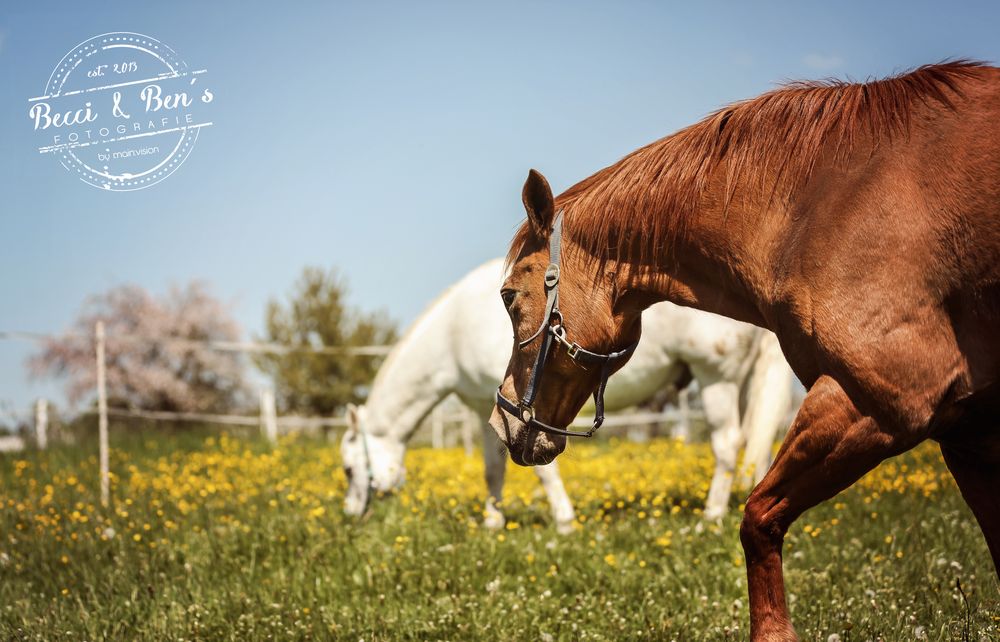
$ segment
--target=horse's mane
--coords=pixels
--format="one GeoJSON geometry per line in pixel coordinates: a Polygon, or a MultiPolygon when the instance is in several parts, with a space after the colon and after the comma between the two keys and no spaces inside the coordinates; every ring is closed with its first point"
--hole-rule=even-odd
{"type": "MultiPolygon", "coordinates": [[[[953,109],[952,96],[961,95],[960,80],[980,74],[984,62],[957,60],[923,67],[889,78],[857,84],[833,79],[808,82],[792,82],[760,96],[724,107],[693,125],[643,147],[569,188],[556,198],[556,210],[563,210],[566,231],[592,255],[603,260],[615,256],[656,261],[672,240],[683,233],[714,170],[726,170],[726,206],[731,200],[737,179],[759,180],[761,189],[775,189],[780,184],[807,179],[821,154],[832,144],[838,155],[846,154],[858,137],[865,136],[875,145],[908,131],[914,107],[933,101],[953,109]]],[[[511,265],[533,231],[527,220],[515,234],[507,259],[511,265]]]]}

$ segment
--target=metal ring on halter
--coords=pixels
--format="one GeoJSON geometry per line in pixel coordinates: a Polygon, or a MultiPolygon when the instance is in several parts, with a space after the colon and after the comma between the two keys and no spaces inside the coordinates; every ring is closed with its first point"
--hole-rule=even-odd
{"type": "Polygon", "coordinates": [[[581,346],[577,343],[569,341],[565,327],[559,323],[558,323],[553,326],[551,331],[555,340],[559,343],[566,347],[568,356],[574,359],[576,359],[580,352],[581,346]]]}

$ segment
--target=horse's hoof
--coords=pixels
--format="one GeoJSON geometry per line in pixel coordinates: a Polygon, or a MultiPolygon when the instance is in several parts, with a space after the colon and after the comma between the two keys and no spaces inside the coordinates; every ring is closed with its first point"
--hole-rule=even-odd
{"type": "Polygon", "coordinates": [[[712,522],[713,521],[721,521],[726,513],[726,509],[706,508],[703,514],[704,521],[712,522]]]}
{"type": "Polygon", "coordinates": [[[561,535],[568,535],[574,533],[576,529],[576,524],[575,520],[565,521],[557,522],[556,527],[557,533],[561,535]]]}
{"type": "Polygon", "coordinates": [[[484,527],[491,530],[498,530],[503,528],[506,522],[505,517],[500,512],[489,512],[484,515],[484,527]]]}

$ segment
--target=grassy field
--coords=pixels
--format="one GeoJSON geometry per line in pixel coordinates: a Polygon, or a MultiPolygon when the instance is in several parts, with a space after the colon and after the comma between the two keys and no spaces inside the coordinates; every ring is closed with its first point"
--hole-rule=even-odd
{"type": "MultiPolygon", "coordinates": [[[[158,439],[118,438],[113,453],[113,509],[102,511],[97,496],[96,456],[70,448],[0,458],[0,638],[21,640],[174,639],[236,640],[335,639],[564,640],[593,639],[739,640],[747,637],[746,583],[738,537],[739,505],[721,525],[704,525],[698,514],[711,471],[707,448],[674,442],[574,444],[559,462],[581,518],[576,534],[557,536],[533,474],[511,466],[508,472],[507,529],[494,533],[481,528],[482,460],[455,450],[416,449],[407,455],[408,483],[402,492],[379,501],[366,521],[347,519],[339,511],[345,485],[335,446],[306,439],[289,439],[276,448],[236,438],[189,435],[158,439]]],[[[1000,640],[1000,593],[983,540],[933,446],[887,463],[843,495],[806,514],[787,536],[785,562],[792,611],[802,637],[811,640],[1000,640]]]]}

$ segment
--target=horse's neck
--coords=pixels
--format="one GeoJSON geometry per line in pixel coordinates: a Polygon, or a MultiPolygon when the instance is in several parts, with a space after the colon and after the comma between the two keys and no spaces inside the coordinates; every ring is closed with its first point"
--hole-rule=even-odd
{"type": "Polygon", "coordinates": [[[761,213],[759,203],[747,203],[742,206],[722,207],[724,200],[721,195],[708,194],[705,199],[708,204],[686,223],[684,232],[673,239],[670,259],[657,267],[631,265],[620,271],[630,275],[627,288],[639,291],[639,307],[644,308],[655,302],[664,300],[768,328],[766,311],[770,302],[768,296],[773,287],[772,255],[776,244],[774,235],[781,230],[773,222],[783,217],[761,213]]]}
{"type": "Polygon", "coordinates": [[[372,432],[378,436],[388,436],[404,442],[410,438],[421,422],[440,401],[454,390],[457,373],[455,362],[445,335],[448,331],[447,312],[441,304],[447,302],[441,301],[420,317],[391,353],[379,371],[365,406],[371,419],[372,432]]]}

